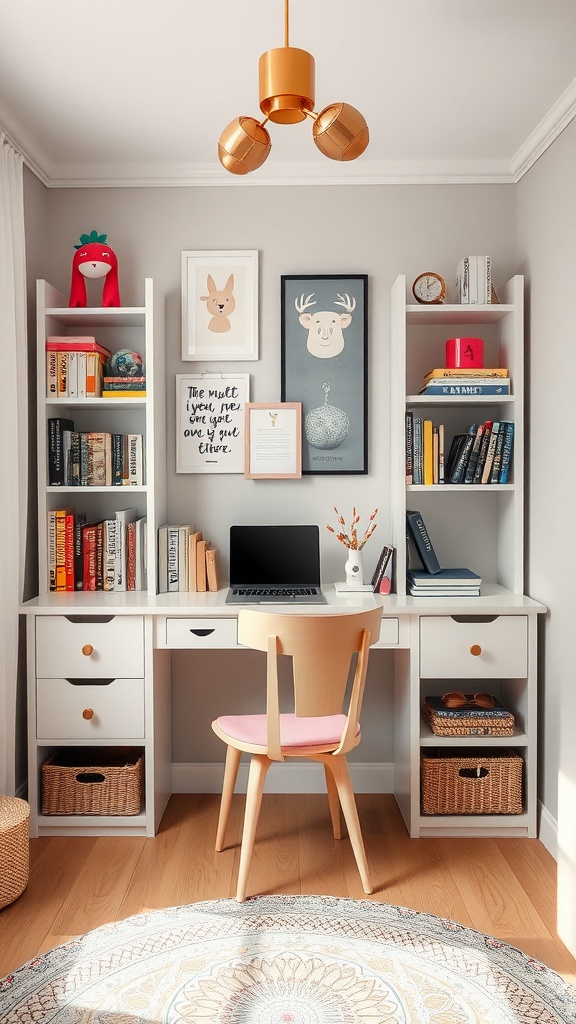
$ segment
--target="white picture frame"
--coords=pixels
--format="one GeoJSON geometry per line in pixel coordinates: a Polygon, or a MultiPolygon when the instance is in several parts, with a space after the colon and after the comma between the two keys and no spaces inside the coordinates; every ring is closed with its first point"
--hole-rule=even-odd
{"type": "Polygon", "coordinates": [[[187,361],[258,360],[258,250],[218,251],[182,251],[182,360],[187,361]]]}
{"type": "Polygon", "coordinates": [[[245,463],[245,408],[249,398],[250,378],[248,374],[181,374],[176,376],[176,473],[244,473],[245,463]]]}

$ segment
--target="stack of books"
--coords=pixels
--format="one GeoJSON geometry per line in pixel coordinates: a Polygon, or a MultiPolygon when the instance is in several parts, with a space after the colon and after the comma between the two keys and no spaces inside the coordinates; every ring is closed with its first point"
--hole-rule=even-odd
{"type": "Polygon", "coordinates": [[[146,398],[146,376],[105,376],[103,379],[102,398],[116,398],[123,399],[135,397],[136,398],[146,398]]]}
{"type": "Polygon", "coordinates": [[[413,540],[423,569],[407,568],[407,589],[410,596],[433,597],[475,597],[480,596],[481,577],[468,568],[442,568],[439,562],[421,513],[416,510],[407,510],[406,515],[408,531],[413,540]]]}
{"type": "Polygon", "coordinates": [[[432,597],[476,597],[480,596],[481,577],[467,568],[445,568],[433,574],[424,570],[408,569],[407,574],[407,586],[408,592],[411,596],[432,597]]]}
{"type": "Polygon", "coordinates": [[[430,396],[450,397],[483,396],[502,396],[511,394],[511,384],[508,369],[504,368],[433,368],[424,377],[424,384],[419,394],[430,396]]]}

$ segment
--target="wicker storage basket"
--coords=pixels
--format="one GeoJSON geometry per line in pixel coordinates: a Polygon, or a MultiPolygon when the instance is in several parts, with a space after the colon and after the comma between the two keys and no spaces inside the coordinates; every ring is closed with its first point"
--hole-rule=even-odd
{"type": "Polygon", "coordinates": [[[448,709],[442,705],[442,699],[435,697],[427,697],[422,708],[423,713],[430,726],[433,733],[440,736],[500,736],[509,737],[513,736],[515,723],[514,715],[504,707],[494,698],[495,709],[491,712],[480,708],[460,710],[454,709],[448,709]]]}
{"type": "Polygon", "coordinates": [[[445,750],[427,750],[421,761],[421,797],[423,814],[521,814],[522,808],[523,758],[508,748],[455,748],[449,753],[445,750]]]}
{"type": "Polygon", "coordinates": [[[24,800],[14,797],[0,796],[0,909],[14,901],[25,890],[29,876],[29,823],[30,811],[29,804],[24,800]]]}
{"type": "Polygon", "coordinates": [[[60,750],[42,765],[42,813],[64,815],[72,814],[93,815],[132,815],[140,813],[143,770],[143,754],[139,749],[129,748],[69,748],[60,750]]]}

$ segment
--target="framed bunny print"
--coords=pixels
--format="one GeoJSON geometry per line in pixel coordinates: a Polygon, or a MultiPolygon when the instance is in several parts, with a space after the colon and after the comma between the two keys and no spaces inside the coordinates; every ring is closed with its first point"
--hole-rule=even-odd
{"type": "Polygon", "coordinates": [[[258,252],[254,250],[241,251],[183,251],[182,256],[182,359],[208,362],[226,360],[258,360],[258,252]]]}

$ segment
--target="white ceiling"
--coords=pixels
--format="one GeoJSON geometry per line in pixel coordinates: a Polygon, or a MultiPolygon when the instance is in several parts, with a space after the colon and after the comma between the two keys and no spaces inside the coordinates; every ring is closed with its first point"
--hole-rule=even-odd
{"type": "Polygon", "coordinates": [[[67,0],[0,0],[0,125],[43,181],[49,186],[100,185],[257,184],[277,182],[397,182],[517,181],[576,113],[576,2],[565,0],[290,0],[290,45],[311,51],[316,61],[316,110],[342,99],[361,109],[370,127],[370,144],[359,160],[342,164],[325,159],[314,147],[310,122],[289,126],[271,124],[272,151],[264,168],[240,179],[225,172],[216,159],[220,131],[239,113],[258,117],[258,58],[265,50],[284,45],[284,0],[67,0]]]}

